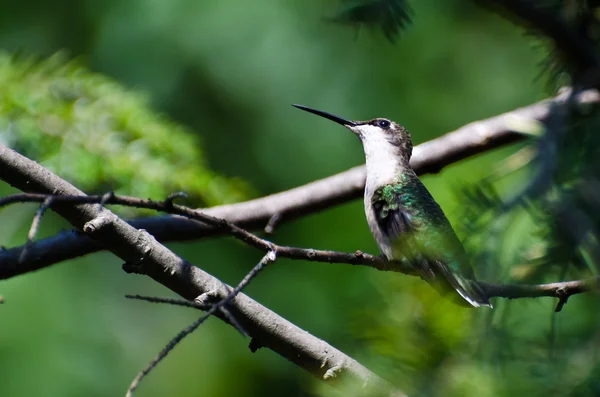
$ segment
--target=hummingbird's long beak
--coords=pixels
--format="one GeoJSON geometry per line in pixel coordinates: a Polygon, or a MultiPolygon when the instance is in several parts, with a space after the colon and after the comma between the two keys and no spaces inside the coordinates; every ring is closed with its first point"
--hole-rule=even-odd
{"type": "Polygon", "coordinates": [[[348,120],[342,118],[332,114],[304,106],[303,105],[293,104],[292,106],[320,116],[328,119],[338,123],[345,126],[354,126],[358,125],[355,122],[348,120]]]}

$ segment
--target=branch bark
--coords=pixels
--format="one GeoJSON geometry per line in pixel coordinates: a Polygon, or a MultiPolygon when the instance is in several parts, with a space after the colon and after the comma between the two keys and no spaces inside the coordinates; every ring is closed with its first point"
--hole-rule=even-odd
{"type": "MultiPolygon", "coordinates": [[[[153,236],[128,224],[108,210],[97,204],[86,204],[74,205],[63,203],[52,208],[78,229],[86,231],[91,237],[102,243],[104,247],[126,262],[124,268],[145,274],[188,300],[207,294],[221,301],[227,297],[231,288],[209,274],[187,262],[156,241],[153,236]]],[[[376,395],[387,396],[405,396],[400,392],[396,391],[391,385],[345,354],[284,319],[244,294],[239,294],[229,302],[228,310],[253,339],[255,343],[274,351],[328,383],[334,385],[346,380],[360,385],[376,395]]],[[[4,146],[0,146],[0,178],[24,192],[80,196],[84,193],[33,161],[4,146]]],[[[214,314],[223,319],[219,313],[214,314]]]]}
{"type": "MultiPolygon", "coordinates": [[[[287,221],[356,199],[363,195],[365,176],[364,166],[359,166],[338,174],[293,189],[250,201],[204,209],[205,214],[224,219],[246,229],[263,228],[276,213],[280,222],[287,221]]],[[[568,91],[556,97],[491,118],[470,123],[454,131],[415,147],[411,165],[420,175],[438,172],[447,166],[466,158],[524,139],[524,135],[512,131],[520,121],[542,120],[548,117],[551,101],[564,102],[568,96],[568,91]]],[[[105,249],[102,242],[93,240],[76,231],[67,231],[28,245],[28,261],[19,263],[23,246],[0,252],[0,279],[5,279],[46,267],[59,262],[105,249]]],[[[156,216],[129,221],[134,228],[146,230],[161,242],[193,240],[222,233],[216,228],[176,216],[156,216]]],[[[600,94],[595,90],[587,90],[575,96],[574,103],[580,106],[596,106],[600,101],[600,94]]]]}
{"type": "Polygon", "coordinates": [[[534,285],[525,285],[511,284],[499,285],[480,282],[479,283],[489,297],[502,297],[510,299],[523,298],[550,297],[555,297],[559,299],[555,311],[560,312],[570,296],[591,291],[596,291],[600,289],[600,277],[589,278],[589,279],[569,281],[534,285]]]}

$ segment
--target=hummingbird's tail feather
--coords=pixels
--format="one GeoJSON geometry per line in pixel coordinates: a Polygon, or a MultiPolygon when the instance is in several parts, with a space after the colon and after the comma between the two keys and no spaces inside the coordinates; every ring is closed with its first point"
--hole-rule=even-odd
{"type": "Polygon", "coordinates": [[[469,285],[468,289],[462,287],[455,287],[456,292],[467,302],[474,307],[489,306],[487,307],[493,308],[492,304],[490,303],[489,298],[485,295],[476,281],[468,280],[462,280],[469,285]]]}
{"type": "Polygon", "coordinates": [[[487,306],[491,308],[493,307],[484,291],[475,280],[471,280],[449,270],[448,266],[436,261],[428,261],[429,273],[428,277],[423,277],[442,295],[448,297],[460,305],[465,306],[467,302],[469,306],[476,307],[487,306]],[[453,299],[458,298],[454,291],[463,299],[453,299]]]}

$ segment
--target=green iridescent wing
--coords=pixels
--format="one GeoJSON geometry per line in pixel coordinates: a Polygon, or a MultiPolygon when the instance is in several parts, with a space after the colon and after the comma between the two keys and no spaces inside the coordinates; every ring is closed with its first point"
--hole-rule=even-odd
{"type": "MultiPolygon", "coordinates": [[[[420,251],[427,250],[430,257],[440,260],[451,260],[456,255],[463,255],[465,251],[442,210],[416,175],[406,174],[397,183],[383,186],[376,190],[371,200],[378,225],[391,240],[411,244],[415,247],[420,246],[420,251]]],[[[452,270],[461,271],[457,268],[452,270]]]]}
{"type": "Polygon", "coordinates": [[[445,296],[449,290],[455,290],[472,305],[489,304],[486,298],[467,279],[475,279],[463,247],[442,210],[416,175],[407,174],[393,184],[383,186],[376,190],[371,201],[376,220],[383,233],[393,242],[395,260],[408,261],[421,275],[427,281],[445,296]]]}

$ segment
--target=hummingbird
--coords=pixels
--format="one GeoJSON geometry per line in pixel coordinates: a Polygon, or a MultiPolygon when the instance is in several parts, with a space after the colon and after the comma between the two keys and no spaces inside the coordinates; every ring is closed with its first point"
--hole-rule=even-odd
{"type": "Polygon", "coordinates": [[[383,258],[393,262],[399,262],[410,266],[439,293],[460,305],[469,307],[492,306],[487,296],[476,281],[465,250],[441,208],[420,180],[410,165],[413,146],[411,137],[407,129],[395,122],[384,118],[379,118],[363,121],[348,120],[326,112],[300,105],[294,104],[295,107],[341,124],[355,134],[362,143],[366,160],[366,181],[364,195],[364,204],[367,222],[383,258]]]}

